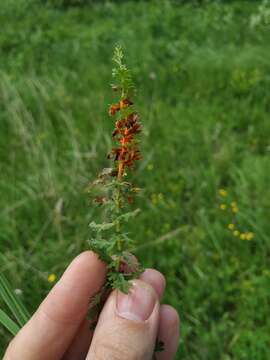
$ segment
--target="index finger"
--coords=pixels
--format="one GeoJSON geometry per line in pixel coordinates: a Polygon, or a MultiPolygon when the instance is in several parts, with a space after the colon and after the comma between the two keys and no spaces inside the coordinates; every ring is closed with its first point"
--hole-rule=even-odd
{"type": "Polygon", "coordinates": [[[42,303],[34,315],[13,340],[7,350],[4,360],[14,359],[27,360],[55,360],[61,358],[75,335],[88,310],[90,298],[100,289],[104,282],[106,273],[106,267],[92,251],[86,251],[73,260],[59,281],[54,287],[42,303]]]}

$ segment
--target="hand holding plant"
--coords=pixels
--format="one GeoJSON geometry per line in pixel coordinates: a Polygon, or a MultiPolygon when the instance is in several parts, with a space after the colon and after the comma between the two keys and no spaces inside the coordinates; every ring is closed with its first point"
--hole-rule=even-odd
{"type": "Polygon", "coordinates": [[[92,330],[87,315],[89,304],[89,299],[102,288],[106,277],[106,267],[104,262],[100,261],[94,253],[87,251],[77,257],[71,264],[32,317],[20,331],[10,344],[3,360],[17,359],[24,360],[49,360],[120,359],[127,360],[131,359],[150,360],[152,356],[156,337],[161,338],[165,344],[165,351],[158,354],[157,359],[172,360],[178,344],[178,316],[175,310],[169,306],[159,304],[165,285],[164,277],[158,271],[149,269],[142,274],[140,280],[135,280],[133,290],[129,295],[125,295],[116,290],[110,294],[99,317],[95,331],[92,330]]]}

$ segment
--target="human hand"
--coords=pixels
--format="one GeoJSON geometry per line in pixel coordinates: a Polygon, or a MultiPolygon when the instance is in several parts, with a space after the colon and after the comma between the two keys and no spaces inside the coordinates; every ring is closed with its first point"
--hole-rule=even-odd
{"type": "Polygon", "coordinates": [[[156,354],[156,360],[172,360],[177,349],[179,333],[179,321],[177,312],[171,307],[167,305],[159,305],[165,286],[165,280],[162,274],[155,270],[149,268],[144,272],[139,280],[135,280],[130,294],[126,295],[115,290],[109,296],[100,315],[95,331],[90,330],[90,323],[87,317],[89,301],[94,294],[98,292],[104,282],[106,274],[106,265],[98,259],[94,253],[86,251],[73,260],[59,281],[53,288],[29,321],[20,331],[9,345],[3,360],[77,360],[88,359],[148,360],[152,359],[156,338],[162,340],[165,345],[165,351],[156,354]]]}

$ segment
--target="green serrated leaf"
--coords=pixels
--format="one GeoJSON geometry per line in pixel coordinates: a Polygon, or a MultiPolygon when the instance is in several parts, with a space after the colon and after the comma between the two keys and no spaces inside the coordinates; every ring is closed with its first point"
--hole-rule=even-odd
{"type": "Polygon", "coordinates": [[[102,223],[98,224],[94,221],[89,224],[90,228],[97,232],[99,232],[103,231],[108,230],[115,226],[115,223],[102,223]]]}
{"type": "Polygon", "coordinates": [[[98,255],[101,260],[107,263],[109,263],[111,259],[111,258],[108,252],[108,247],[110,250],[111,244],[107,240],[101,239],[91,239],[87,242],[89,242],[89,248],[98,255]]]}
{"type": "Polygon", "coordinates": [[[140,211],[140,209],[136,209],[133,211],[122,214],[119,216],[117,218],[118,221],[123,221],[128,222],[130,218],[134,218],[140,211]]]}
{"type": "Polygon", "coordinates": [[[117,272],[112,271],[108,273],[107,278],[108,285],[113,289],[117,289],[121,291],[122,292],[127,294],[129,290],[132,285],[125,277],[124,274],[117,272]]]}

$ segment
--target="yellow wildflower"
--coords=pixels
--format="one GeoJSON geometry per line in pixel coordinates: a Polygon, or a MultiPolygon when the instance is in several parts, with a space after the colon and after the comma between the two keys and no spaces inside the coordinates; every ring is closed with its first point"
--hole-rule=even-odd
{"type": "Polygon", "coordinates": [[[47,279],[49,283],[51,283],[55,282],[56,278],[56,275],[52,273],[52,274],[49,275],[47,279]]]}
{"type": "Polygon", "coordinates": [[[226,197],[227,195],[227,191],[224,189],[219,189],[219,195],[222,197],[226,197]]]}
{"type": "Polygon", "coordinates": [[[234,230],[235,229],[235,225],[233,223],[229,223],[231,224],[228,224],[228,229],[230,230],[234,230]]]}
{"type": "Polygon", "coordinates": [[[240,236],[241,241],[242,240],[246,240],[246,234],[245,233],[241,233],[240,236]]]}
{"type": "Polygon", "coordinates": [[[232,207],[232,212],[236,214],[237,213],[239,212],[239,208],[236,206],[234,207],[232,207]]]}
{"type": "Polygon", "coordinates": [[[238,230],[235,230],[233,233],[234,236],[237,237],[241,234],[240,233],[238,230]]]}
{"type": "Polygon", "coordinates": [[[254,233],[250,232],[246,233],[246,240],[250,241],[251,240],[254,238],[254,233]]]}
{"type": "Polygon", "coordinates": [[[227,206],[226,204],[220,204],[220,209],[222,210],[226,210],[227,206]]]}
{"type": "Polygon", "coordinates": [[[234,208],[232,207],[237,207],[237,202],[233,201],[232,203],[231,201],[231,207],[234,208]]]}
{"type": "Polygon", "coordinates": [[[220,196],[225,197],[228,195],[227,191],[224,189],[219,189],[218,192],[220,196]]]}

